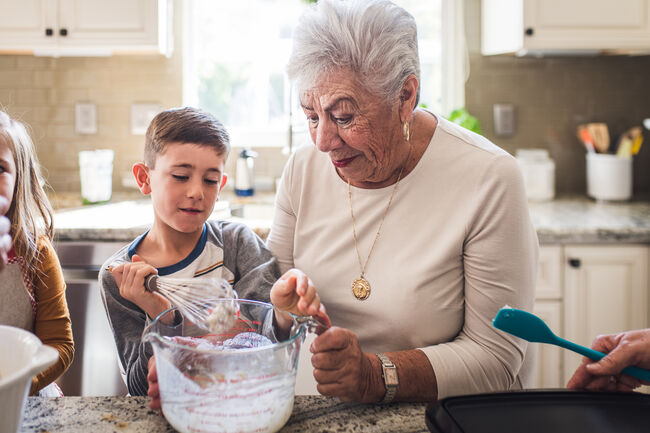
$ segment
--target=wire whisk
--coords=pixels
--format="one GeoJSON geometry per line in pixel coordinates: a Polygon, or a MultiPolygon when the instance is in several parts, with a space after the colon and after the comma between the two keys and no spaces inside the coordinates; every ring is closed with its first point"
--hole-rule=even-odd
{"type": "Polygon", "coordinates": [[[180,278],[162,277],[155,274],[151,274],[145,278],[145,289],[151,292],[157,292],[168,300],[173,306],[177,307],[181,314],[188,320],[211,331],[216,332],[229,328],[234,323],[237,311],[237,303],[220,302],[221,299],[237,299],[237,294],[225,279],[209,278],[180,278]]]}

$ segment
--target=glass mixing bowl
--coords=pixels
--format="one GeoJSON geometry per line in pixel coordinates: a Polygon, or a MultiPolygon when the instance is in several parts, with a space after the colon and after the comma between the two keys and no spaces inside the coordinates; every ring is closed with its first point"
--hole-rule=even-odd
{"type": "Polygon", "coordinates": [[[243,299],[224,299],[220,301],[234,308],[227,309],[232,316],[227,326],[214,333],[185,321],[175,308],[168,310],[157,317],[145,330],[145,340],[152,344],[157,370],[163,413],[168,422],[180,432],[275,432],[285,424],[292,412],[299,351],[309,325],[296,322],[287,336],[278,339],[273,327],[274,308],[271,304],[243,299]],[[163,322],[162,317],[171,312],[175,316],[177,325],[168,325],[163,322]]]}

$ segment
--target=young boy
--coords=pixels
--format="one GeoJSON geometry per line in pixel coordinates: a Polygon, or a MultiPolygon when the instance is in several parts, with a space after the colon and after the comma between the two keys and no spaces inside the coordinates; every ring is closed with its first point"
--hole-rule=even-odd
{"type": "MultiPolygon", "coordinates": [[[[187,107],[163,111],[152,120],[145,137],[144,163],[136,163],[132,170],[142,194],[150,195],[154,209],[154,221],[151,229],[117,252],[104,264],[99,276],[103,300],[116,343],[121,364],[126,374],[127,387],[131,395],[148,395],[148,361],[152,354],[151,347],[141,341],[144,327],[171,305],[161,294],[145,291],[144,280],[151,273],[174,278],[208,277],[224,278],[230,282],[240,298],[269,302],[271,286],[278,280],[276,292],[287,293],[289,298],[277,306],[296,313],[318,312],[320,304],[314,288],[298,270],[289,271],[281,280],[277,263],[260,239],[246,225],[221,221],[207,221],[226,181],[224,167],[230,147],[228,134],[223,125],[207,112],[187,107]]],[[[280,325],[286,321],[286,316],[277,318],[280,325]]]]}

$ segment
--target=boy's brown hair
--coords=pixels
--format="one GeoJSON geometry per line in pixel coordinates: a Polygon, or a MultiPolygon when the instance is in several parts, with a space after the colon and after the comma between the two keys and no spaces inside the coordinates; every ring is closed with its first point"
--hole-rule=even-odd
{"type": "Polygon", "coordinates": [[[230,150],[229,134],[222,123],[209,113],[200,109],[191,107],[169,109],[161,112],[154,117],[147,130],[145,138],[144,162],[151,169],[155,168],[156,156],[163,153],[169,143],[192,143],[212,147],[218,154],[227,156],[230,150]]]}

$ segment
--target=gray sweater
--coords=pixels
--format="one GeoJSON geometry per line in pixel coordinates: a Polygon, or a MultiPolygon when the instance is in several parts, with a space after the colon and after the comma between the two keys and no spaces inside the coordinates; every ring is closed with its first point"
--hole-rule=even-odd
{"type": "MultiPolygon", "coordinates": [[[[182,261],[174,265],[158,269],[159,275],[176,277],[203,276],[211,277],[220,276],[230,281],[240,298],[269,302],[271,287],[281,274],[277,263],[262,241],[253,231],[243,224],[220,221],[205,222],[203,235],[192,252],[182,261]],[[204,268],[206,263],[216,263],[207,274],[203,272],[198,276],[197,271],[204,268]]],[[[113,277],[107,269],[108,265],[129,261],[147,232],[110,257],[102,267],[99,276],[102,298],[114,337],[121,366],[126,374],[127,387],[130,395],[147,395],[148,385],[147,379],[149,359],[153,353],[150,344],[142,342],[143,331],[152,319],[139,307],[121,296],[117,285],[113,277]]]]}

